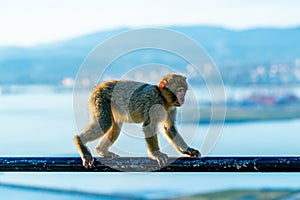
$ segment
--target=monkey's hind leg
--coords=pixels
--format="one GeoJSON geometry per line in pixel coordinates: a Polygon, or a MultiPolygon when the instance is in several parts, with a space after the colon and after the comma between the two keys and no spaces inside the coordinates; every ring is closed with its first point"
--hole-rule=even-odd
{"type": "Polygon", "coordinates": [[[77,148],[82,159],[83,165],[86,168],[90,168],[93,166],[94,160],[94,159],[87,146],[86,147],[86,143],[97,139],[103,135],[103,130],[102,132],[98,122],[92,122],[80,133],[79,134],[74,136],[74,141],[77,148]]]}
{"type": "Polygon", "coordinates": [[[113,121],[110,130],[103,136],[102,140],[96,148],[96,150],[100,157],[104,157],[115,158],[120,156],[112,152],[108,151],[109,147],[115,142],[119,135],[121,130],[122,123],[117,123],[113,121]]]}

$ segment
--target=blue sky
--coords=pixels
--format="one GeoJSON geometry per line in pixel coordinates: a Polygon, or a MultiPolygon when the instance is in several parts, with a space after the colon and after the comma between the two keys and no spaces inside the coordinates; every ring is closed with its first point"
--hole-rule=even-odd
{"type": "Polygon", "coordinates": [[[111,0],[107,1],[89,0],[0,0],[0,46],[9,45],[29,46],[63,39],[77,36],[91,32],[123,26],[134,27],[142,27],[172,25],[213,25],[236,29],[246,29],[254,27],[288,27],[300,25],[300,1],[296,0],[253,0],[249,1],[243,0],[211,0],[209,1],[195,0],[111,0]]]}

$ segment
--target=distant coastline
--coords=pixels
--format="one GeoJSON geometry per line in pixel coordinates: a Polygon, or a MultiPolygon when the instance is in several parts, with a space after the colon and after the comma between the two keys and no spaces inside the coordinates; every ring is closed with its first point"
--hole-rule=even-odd
{"type": "MultiPolygon", "coordinates": [[[[214,105],[216,110],[216,113],[213,121],[211,118],[211,105],[203,102],[199,102],[199,109],[196,111],[200,113],[195,115],[195,110],[195,105],[186,104],[180,109],[184,112],[181,118],[181,123],[198,123],[202,124],[215,123],[241,123],[257,121],[267,121],[284,120],[295,119],[300,118],[300,101],[293,98],[293,101],[281,102],[277,104],[268,105],[259,103],[255,103],[227,102],[224,107],[218,107],[218,105],[214,105]],[[226,118],[222,114],[222,110],[226,109],[226,118]]],[[[60,94],[73,95],[73,87],[68,87],[61,85],[57,86],[49,85],[11,85],[7,86],[0,86],[0,95],[32,95],[55,94],[60,94]]],[[[87,90],[82,91],[88,94],[90,92],[86,89],[87,90]]]]}
{"type": "Polygon", "coordinates": [[[262,190],[256,189],[257,190],[252,189],[252,190],[243,189],[237,190],[239,189],[235,190],[228,190],[216,192],[212,192],[203,194],[194,195],[181,197],[182,198],[175,198],[178,200],[184,199],[185,200],[207,199],[212,199],[216,200],[223,199],[221,200],[241,199],[262,199],[266,200],[277,199],[294,199],[298,197],[300,192],[298,191],[300,190],[286,189],[260,189],[262,190]]]}
{"type": "Polygon", "coordinates": [[[221,116],[216,115],[213,122],[211,119],[211,113],[209,108],[200,109],[200,119],[199,123],[208,123],[212,122],[217,123],[223,122],[230,123],[236,123],[245,122],[260,121],[273,120],[271,121],[280,120],[284,120],[300,118],[300,105],[298,102],[297,104],[285,105],[265,107],[259,106],[253,106],[247,107],[249,106],[235,107],[226,107],[226,117],[224,122],[221,116]]]}

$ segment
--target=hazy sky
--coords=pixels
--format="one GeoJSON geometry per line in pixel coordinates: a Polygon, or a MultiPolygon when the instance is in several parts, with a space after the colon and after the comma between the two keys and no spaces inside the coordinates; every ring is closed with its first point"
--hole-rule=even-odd
{"type": "Polygon", "coordinates": [[[7,45],[19,45],[28,46],[77,36],[91,32],[123,26],[136,27],[143,27],[167,25],[188,25],[192,24],[207,25],[214,25],[237,29],[241,29],[266,26],[270,27],[287,27],[300,25],[300,1],[296,0],[198,0],[96,0],[0,0],[0,46],[7,45]]]}

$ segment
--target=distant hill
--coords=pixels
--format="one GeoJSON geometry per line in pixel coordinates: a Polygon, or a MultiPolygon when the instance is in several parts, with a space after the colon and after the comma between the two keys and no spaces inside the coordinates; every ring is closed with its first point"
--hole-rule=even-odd
{"type": "MultiPolygon", "coordinates": [[[[237,31],[219,27],[199,26],[173,26],[167,28],[184,33],[195,40],[206,49],[212,58],[217,64],[221,71],[225,69],[242,69],[259,65],[284,64],[294,66],[295,60],[300,58],[300,27],[283,29],[269,28],[263,28],[237,31]]],[[[64,77],[71,77],[75,78],[77,71],[88,53],[100,43],[106,39],[116,34],[129,29],[127,28],[122,28],[106,31],[93,33],[79,37],[53,43],[40,45],[28,48],[14,47],[0,47],[0,84],[60,84],[64,77]]],[[[150,59],[163,63],[167,60],[176,63],[180,66],[187,63],[179,63],[176,59],[167,55],[160,56],[155,52],[150,59]]],[[[144,57],[140,57],[136,56],[123,61],[124,66],[129,67],[147,61],[144,57]]],[[[229,83],[232,78],[225,79],[229,83]]]]}
{"type": "Polygon", "coordinates": [[[229,200],[248,199],[262,199],[266,200],[283,199],[281,200],[288,199],[297,199],[298,195],[299,195],[299,191],[294,190],[282,189],[263,189],[259,190],[229,190],[209,193],[189,196],[185,196],[180,198],[174,198],[174,200],[197,200],[201,199],[202,200],[229,200]]]}

